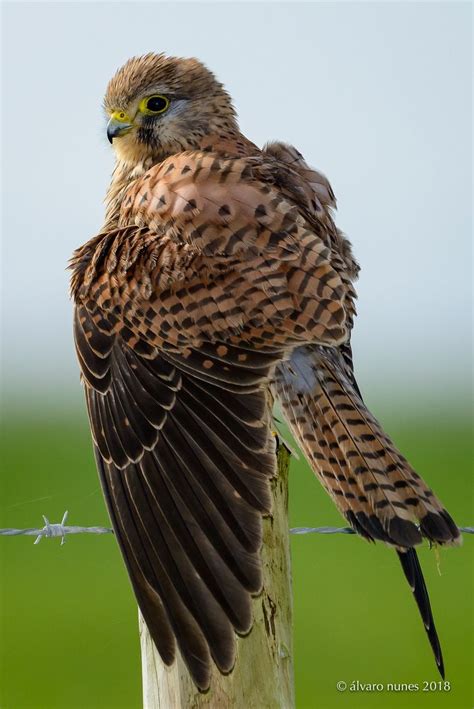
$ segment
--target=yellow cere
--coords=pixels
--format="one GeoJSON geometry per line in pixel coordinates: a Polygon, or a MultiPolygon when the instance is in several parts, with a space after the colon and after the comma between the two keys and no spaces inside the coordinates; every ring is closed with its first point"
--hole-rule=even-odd
{"type": "Polygon", "coordinates": [[[111,116],[111,120],[112,120],[123,123],[130,123],[132,122],[130,118],[125,112],[121,111],[115,111],[111,116]]]}

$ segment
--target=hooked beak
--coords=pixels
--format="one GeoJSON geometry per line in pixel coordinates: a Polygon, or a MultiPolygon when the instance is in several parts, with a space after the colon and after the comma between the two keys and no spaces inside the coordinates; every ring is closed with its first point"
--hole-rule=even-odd
{"type": "Polygon", "coordinates": [[[110,143],[112,143],[113,139],[117,137],[121,136],[127,133],[134,127],[132,122],[128,116],[122,112],[116,112],[112,114],[112,115],[108,123],[107,128],[107,137],[110,143]]]}

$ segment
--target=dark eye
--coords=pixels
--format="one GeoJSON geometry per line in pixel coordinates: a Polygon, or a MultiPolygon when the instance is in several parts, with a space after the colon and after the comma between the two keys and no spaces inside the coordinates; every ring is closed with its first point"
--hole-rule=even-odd
{"type": "Polygon", "coordinates": [[[142,100],[140,108],[146,113],[153,114],[157,114],[162,113],[168,109],[170,101],[165,96],[159,95],[155,95],[142,100]]]}

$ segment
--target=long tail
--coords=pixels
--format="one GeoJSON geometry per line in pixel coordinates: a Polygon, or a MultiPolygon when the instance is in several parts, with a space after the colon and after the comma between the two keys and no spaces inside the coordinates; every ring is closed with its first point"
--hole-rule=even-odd
{"type": "Polygon", "coordinates": [[[314,471],[338,508],[356,532],[370,541],[381,540],[396,548],[406,577],[411,587],[428,635],[440,673],[444,677],[442,654],[420,565],[414,547],[425,538],[437,544],[455,544],[460,542],[460,532],[448,513],[434,494],[399,452],[364,404],[351,370],[338,350],[305,345],[294,350],[290,359],[277,367],[273,384],[274,394],[281,404],[283,412],[294,435],[314,471]]]}

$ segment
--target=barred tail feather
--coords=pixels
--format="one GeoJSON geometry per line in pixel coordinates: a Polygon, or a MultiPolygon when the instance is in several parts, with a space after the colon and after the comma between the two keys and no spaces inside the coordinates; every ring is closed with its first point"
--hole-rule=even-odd
{"type": "Polygon", "coordinates": [[[317,346],[304,346],[294,350],[289,360],[280,364],[276,370],[273,385],[274,394],[281,404],[285,418],[313,470],[342,513],[357,533],[371,541],[380,540],[396,548],[406,577],[411,587],[425,626],[440,673],[444,674],[443,661],[426,588],[414,547],[425,537],[431,542],[442,544],[458,544],[461,538],[458,528],[439,500],[401,454],[366,407],[351,372],[339,351],[317,346]]]}
{"type": "Polygon", "coordinates": [[[423,537],[440,544],[454,544],[460,541],[459,530],[436,496],[400,453],[364,404],[338,353],[326,348],[305,346],[295,349],[289,361],[280,364],[275,374],[274,389],[288,423],[314,471],[343,514],[358,533],[369,539],[377,539],[402,548],[408,548],[420,543],[423,537]]]}

